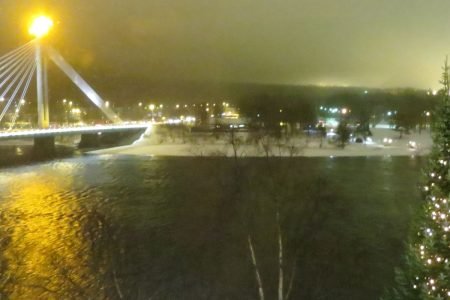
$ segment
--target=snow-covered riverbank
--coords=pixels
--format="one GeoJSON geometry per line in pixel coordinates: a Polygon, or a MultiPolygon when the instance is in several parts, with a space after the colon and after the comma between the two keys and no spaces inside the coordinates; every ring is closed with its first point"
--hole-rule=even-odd
{"type": "MultiPolygon", "coordinates": [[[[412,133],[399,138],[399,133],[389,129],[373,129],[372,143],[350,143],[343,149],[338,147],[325,141],[321,147],[318,139],[314,138],[305,138],[292,140],[287,143],[280,143],[272,142],[265,150],[261,145],[248,143],[242,143],[236,148],[239,156],[250,157],[256,157],[265,156],[268,150],[272,156],[305,156],[309,157],[332,156],[396,156],[427,155],[431,148],[432,143],[430,134],[428,130],[412,133]],[[418,147],[412,148],[410,141],[414,142],[418,147]],[[384,142],[385,139],[393,141],[389,144],[384,142]]],[[[234,156],[234,150],[232,146],[227,140],[226,136],[220,139],[187,139],[191,142],[182,142],[176,139],[171,142],[165,142],[159,143],[155,137],[151,135],[143,138],[132,145],[120,147],[99,150],[90,152],[94,154],[115,154],[149,156],[234,156]]]]}

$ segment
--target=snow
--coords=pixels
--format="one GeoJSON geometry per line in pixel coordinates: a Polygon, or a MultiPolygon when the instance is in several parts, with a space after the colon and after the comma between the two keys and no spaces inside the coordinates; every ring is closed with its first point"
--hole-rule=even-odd
{"type": "MultiPolygon", "coordinates": [[[[405,134],[400,138],[399,132],[390,129],[382,128],[373,128],[372,142],[360,143],[349,143],[344,149],[339,148],[325,139],[321,148],[319,138],[300,138],[291,140],[288,144],[272,141],[270,145],[270,156],[290,156],[323,157],[368,156],[415,156],[426,155],[430,152],[432,144],[431,136],[428,129],[421,132],[413,132],[410,134],[405,134]],[[392,144],[383,143],[383,139],[392,139],[392,144]],[[417,147],[413,149],[410,145],[410,141],[416,142],[417,147]]],[[[147,156],[234,156],[233,148],[227,140],[230,136],[225,136],[219,139],[211,137],[199,136],[195,137],[191,136],[186,139],[192,141],[183,143],[180,138],[174,140],[170,142],[160,142],[161,139],[155,134],[151,134],[142,137],[132,145],[99,150],[89,152],[95,154],[113,154],[147,156]]],[[[237,149],[238,156],[248,157],[259,157],[267,155],[262,147],[255,144],[242,143],[237,149]]],[[[247,137],[245,133],[240,133],[242,140],[247,137]]]]}

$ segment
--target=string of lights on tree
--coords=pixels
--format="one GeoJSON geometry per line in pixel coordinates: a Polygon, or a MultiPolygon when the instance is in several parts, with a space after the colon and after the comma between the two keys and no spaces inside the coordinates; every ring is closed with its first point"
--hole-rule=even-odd
{"type": "Polygon", "coordinates": [[[424,209],[417,234],[414,238],[406,258],[406,267],[396,275],[398,286],[390,293],[389,299],[450,299],[450,245],[449,241],[450,227],[450,207],[449,203],[450,185],[450,96],[449,67],[446,60],[443,70],[441,83],[443,87],[441,91],[442,102],[436,114],[433,127],[433,140],[434,144],[425,175],[425,183],[423,187],[424,209]]]}

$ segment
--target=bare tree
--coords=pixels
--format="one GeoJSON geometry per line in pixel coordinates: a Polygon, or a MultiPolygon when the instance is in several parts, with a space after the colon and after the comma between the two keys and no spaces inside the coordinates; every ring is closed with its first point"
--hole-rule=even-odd
{"type": "Polygon", "coordinates": [[[238,152],[242,145],[242,140],[237,134],[237,132],[235,128],[231,128],[228,139],[229,144],[232,146],[233,156],[235,160],[239,157],[239,152],[238,152]]]}
{"type": "MultiPolygon", "coordinates": [[[[295,140],[282,136],[275,136],[265,133],[259,137],[259,142],[256,147],[263,153],[265,162],[263,178],[267,190],[267,194],[273,206],[272,215],[275,221],[273,229],[276,234],[276,240],[269,243],[276,242],[277,252],[277,300],[288,300],[293,290],[296,275],[297,251],[289,264],[286,255],[286,237],[283,231],[282,218],[282,207],[287,194],[279,191],[287,190],[285,185],[289,178],[289,170],[281,170],[289,163],[281,166],[281,162],[291,159],[303,149],[296,144],[295,140]],[[288,157],[283,158],[287,152],[288,157]],[[289,273],[289,277],[285,276],[289,273]]],[[[240,207],[240,221],[246,232],[246,241],[250,259],[254,274],[259,298],[261,300],[266,298],[266,287],[264,283],[262,271],[258,257],[258,251],[253,232],[258,227],[250,226],[251,223],[255,223],[256,216],[257,211],[254,206],[258,200],[253,198],[258,196],[249,189],[246,190],[247,195],[244,195],[239,188],[245,180],[246,173],[242,163],[239,159],[238,149],[240,145],[236,140],[236,136],[232,133],[230,135],[229,144],[233,147],[234,165],[234,172],[233,176],[236,189],[234,196],[237,200],[243,204],[240,207]]]]}

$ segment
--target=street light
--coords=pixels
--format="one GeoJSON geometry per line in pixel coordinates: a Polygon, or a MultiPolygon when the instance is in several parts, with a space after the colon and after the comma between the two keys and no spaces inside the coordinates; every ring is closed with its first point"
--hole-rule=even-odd
{"type": "Polygon", "coordinates": [[[29,28],[29,33],[37,38],[41,38],[48,34],[54,24],[52,20],[48,17],[44,16],[39,16],[34,19],[29,28]]]}
{"type": "Polygon", "coordinates": [[[151,110],[151,116],[153,122],[154,120],[154,114],[155,106],[154,104],[150,104],[149,106],[150,112],[151,110]]]}

